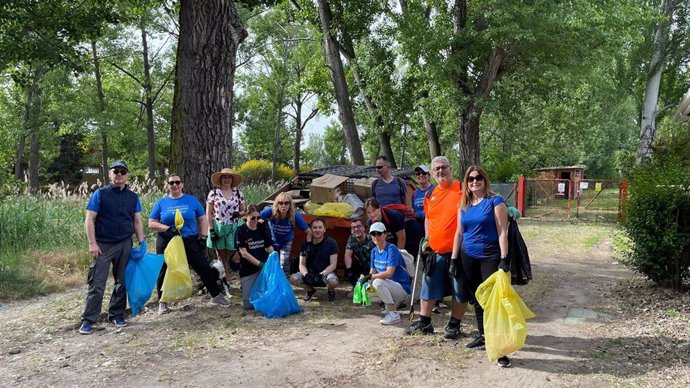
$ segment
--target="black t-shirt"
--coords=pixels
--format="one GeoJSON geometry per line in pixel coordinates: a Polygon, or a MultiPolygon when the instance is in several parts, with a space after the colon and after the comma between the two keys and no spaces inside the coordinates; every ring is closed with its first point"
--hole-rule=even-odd
{"type": "Polygon", "coordinates": [[[404,216],[399,212],[395,210],[381,209],[382,214],[381,221],[385,226],[388,233],[387,241],[397,246],[397,237],[396,233],[401,230],[405,229],[404,216]]]}
{"type": "MultiPolygon", "coordinates": [[[[330,256],[334,254],[338,254],[338,247],[336,242],[333,238],[326,237],[318,244],[313,244],[312,247],[311,252],[306,258],[306,265],[309,273],[320,273],[327,267],[330,265],[330,256]]],[[[305,256],[306,247],[308,243],[305,241],[301,243],[300,254],[301,256],[305,256]]]]}
{"type": "MultiPolygon", "coordinates": [[[[266,248],[271,247],[273,243],[270,233],[267,227],[264,223],[259,223],[256,230],[251,230],[245,223],[237,229],[236,238],[237,248],[246,248],[248,253],[260,261],[267,262],[268,255],[266,248]]],[[[242,256],[240,260],[240,267],[239,276],[244,277],[259,272],[260,268],[248,261],[242,256]]]]}

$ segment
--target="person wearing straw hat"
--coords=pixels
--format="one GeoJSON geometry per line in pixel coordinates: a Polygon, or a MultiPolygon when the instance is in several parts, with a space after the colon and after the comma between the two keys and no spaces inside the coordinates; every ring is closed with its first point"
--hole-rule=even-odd
{"type": "Polygon", "coordinates": [[[242,176],[229,168],[224,168],[220,171],[212,174],[211,181],[214,187],[207,196],[206,209],[206,214],[210,222],[206,245],[209,249],[215,249],[219,258],[224,265],[226,274],[229,274],[232,269],[237,270],[239,266],[239,257],[231,262],[230,252],[236,250],[235,243],[235,232],[241,221],[241,217],[245,210],[245,198],[243,192],[236,187],[242,182],[242,176]]]}

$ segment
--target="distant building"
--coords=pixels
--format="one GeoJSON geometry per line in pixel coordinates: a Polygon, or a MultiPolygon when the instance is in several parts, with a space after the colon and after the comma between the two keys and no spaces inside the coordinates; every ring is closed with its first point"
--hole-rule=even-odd
{"type": "Polygon", "coordinates": [[[584,171],[587,167],[584,165],[576,165],[570,166],[547,167],[535,169],[537,171],[539,179],[547,179],[551,180],[556,179],[560,179],[567,180],[564,191],[558,190],[559,193],[568,193],[571,187],[576,187],[576,182],[584,178],[584,171]]]}

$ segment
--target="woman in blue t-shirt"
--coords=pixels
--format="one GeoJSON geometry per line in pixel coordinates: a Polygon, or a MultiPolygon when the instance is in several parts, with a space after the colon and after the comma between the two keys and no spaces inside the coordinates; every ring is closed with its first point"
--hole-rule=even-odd
{"type": "MultiPolygon", "coordinates": [[[[507,262],[508,246],[507,230],[508,226],[508,210],[503,198],[493,193],[486,173],[480,166],[470,166],[465,173],[462,185],[463,196],[459,203],[458,220],[450,268],[451,276],[458,277],[460,269],[467,282],[467,286],[472,296],[475,294],[478,286],[500,268],[508,272],[507,262]],[[456,264],[459,254],[462,265],[456,264]]],[[[485,346],[483,316],[484,311],[476,299],[473,303],[477,321],[479,336],[466,346],[472,349],[481,349],[485,346]]],[[[502,367],[510,367],[510,359],[505,355],[498,359],[498,365],[502,367]]]]}
{"type": "MultiPolygon", "coordinates": [[[[149,228],[158,232],[156,247],[156,253],[164,253],[165,249],[172,238],[177,235],[182,236],[188,263],[200,277],[204,285],[212,297],[211,303],[224,307],[229,307],[230,303],[224,298],[216,281],[217,280],[204,254],[207,236],[203,233],[208,230],[208,220],[203,207],[197,198],[183,193],[184,184],[180,175],[172,174],[167,179],[168,194],[155,203],[150,214],[148,224],[149,228]],[[183,227],[178,231],[175,226],[175,215],[177,210],[181,211],[184,221],[183,227]]],[[[166,271],[167,265],[163,264],[157,283],[159,299],[162,293],[162,286],[166,271]]],[[[160,302],[158,313],[163,314],[169,311],[167,303],[160,302]]]]}
{"type": "Polygon", "coordinates": [[[278,194],[273,203],[272,207],[268,207],[262,210],[260,214],[261,218],[268,221],[272,235],[274,249],[279,252],[281,266],[287,277],[291,274],[290,252],[292,248],[292,243],[294,239],[294,233],[295,227],[299,228],[306,233],[306,241],[311,242],[311,231],[309,226],[300,213],[297,212],[290,194],[284,192],[278,194]]]}

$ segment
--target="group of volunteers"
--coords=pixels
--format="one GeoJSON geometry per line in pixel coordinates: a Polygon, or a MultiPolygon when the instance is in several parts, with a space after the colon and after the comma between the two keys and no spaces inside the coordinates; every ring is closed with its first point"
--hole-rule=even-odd
{"type": "MultiPolygon", "coordinates": [[[[479,333],[466,347],[481,350],[484,346],[483,309],[473,296],[479,285],[497,270],[509,271],[508,248],[508,209],[502,197],[493,193],[486,172],[479,166],[468,167],[461,182],[452,178],[452,168],[446,156],[436,156],[429,167],[421,165],[414,169],[420,187],[411,194],[408,207],[407,185],[404,180],[391,174],[389,161],[382,156],[377,158],[375,167],[379,177],[372,184],[372,196],[364,204],[366,219],[351,219],[351,232],[344,251],[345,278],[353,288],[358,284],[371,287],[384,308],[380,324],[391,325],[401,321],[398,310],[411,300],[415,271],[403,256],[416,257],[423,263],[419,318],[404,330],[408,334],[433,334],[432,313],[437,311],[439,302],[450,296],[450,318],[442,333],[446,339],[458,339],[461,335],[460,325],[468,303],[473,303],[479,333]]],[[[193,196],[185,194],[183,178],[177,174],[169,175],[165,184],[169,193],[154,204],[148,219],[148,227],[157,232],[156,253],[163,253],[170,240],[177,235],[182,237],[189,265],[198,275],[211,296],[211,304],[229,307],[205,254],[206,247],[215,250],[227,273],[239,271],[243,308],[252,309],[248,294],[271,252],[278,251],[282,269],[292,285],[303,289],[305,302],[316,298],[317,288],[326,287],[328,301],[335,301],[339,280],[336,270],[339,249],[335,239],[326,236],[326,221],[318,217],[307,223],[288,193],[279,193],[271,206],[259,211],[256,205],[246,204],[243,192],[237,188],[243,177],[227,168],[211,175],[213,188],[207,197],[205,207],[193,196]],[[300,248],[297,272],[291,274],[290,255],[296,227],[307,235],[300,248]],[[178,230],[174,224],[177,210],[183,215],[184,225],[178,230]]],[[[125,326],[126,291],[124,287],[124,270],[130,255],[143,255],[147,250],[142,223],[141,206],[137,195],[126,186],[129,169],[124,161],[115,161],[109,168],[110,184],[94,192],[87,205],[85,226],[92,262],[88,277],[88,291],[79,333],[90,334],[100,314],[106,280],[111,266],[115,283],[108,311],[108,320],[118,327],[125,326]],[[132,244],[133,233],[139,241],[137,249],[132,244]]],[[[167,268],[164,264],[158,279],[158,299],[167,268]]],[[[160,301],[157,308],[160,314],[170,312],[170,305],[160,301]]],[[[498,366],[510,367],[508,356],[498,358],[498,366]]]]}

